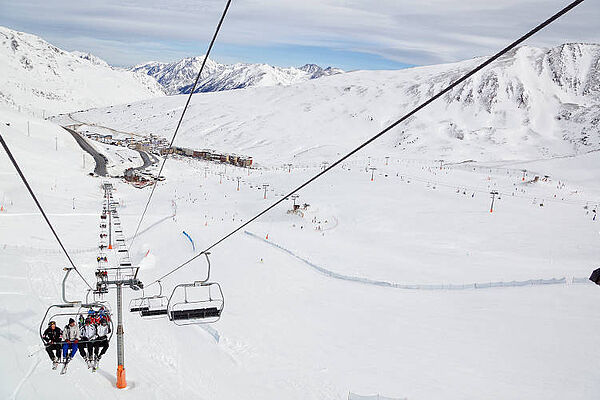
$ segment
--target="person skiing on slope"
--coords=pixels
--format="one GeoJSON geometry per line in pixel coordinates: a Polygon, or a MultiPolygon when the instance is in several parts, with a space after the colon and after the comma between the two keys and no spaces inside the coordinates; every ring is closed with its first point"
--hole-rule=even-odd
{"type": "Polygon", "coordinates": [[[101,357],[105,354],[109,346],[108,336],[111,332],[110,327],[107,322],[106,318],[102,318],[100,325],[96,327],[97,338],[95,342],[94,350],[95,358],[99,361],[101,357]],[[99,349],[102,345],[102,349],[99,354],[99,349]]]}
{"type": "Polygon", "coordinates": [[[46,350],[50,358],[55,364],[59,362],[61,351],[61,337],[62,333],[61,329],[56,327],[55,321],[50,321],[47,328],[43,334],[43,340],[45,344],[46,350]]]}
{"type": "Polygon", "coordinates": [[[89,317],[85,319],[85,325],[80,328],[80,333],[82,342],[79,348],[80,353],[89,366],[92,361],[94,346],[93,342],[96,338],[96,328],[89,317]],[[85,350],[87,347],[87,356],[85,350]]]}
{"type": "Polygon", "coordinates": [[[80,332],[78,327],[77,327],[73,318],[69,318],[69,324],[64,327],[62,337],[64,343],[62,347],[63,351],[63,359],[68,363],[74,356],[77,352],[78,348],[78,343],[80,339],[80,332]],[[71,347],[71,352],[68,357],[68,351],[71,347]]]}

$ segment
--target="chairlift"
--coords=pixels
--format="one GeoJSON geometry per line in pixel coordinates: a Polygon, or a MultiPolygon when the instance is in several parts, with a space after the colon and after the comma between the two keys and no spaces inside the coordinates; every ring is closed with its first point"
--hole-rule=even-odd
{"type": "MultiPolygon", "coordinates": [[[[45,346],[47,346],[43,339],[44,332],[49,325],[50,321],[55,321],[57,328],[60,328],[62,323],[58,321],[62,319],[66,326],[71,318],[77,322],[82,318],[84,319],[90,315],[102,315],[110,327],[110,333],[108,337],[108,342],[112,338],[113,332],[113,327],[111,311],[108,303],[96,299],[96,294],[93,292],[93,297],[90,302],[89,296],[90,290],[86,295],[86,302],[76,301],[70,301],[66,299],[66,291],[65,284],[70,272],[75,268],[65,268],[66,273],[62,283],[62,297],[63,303],[55,304],[49,306],[40,324],[39,331],[40,338],[45,346]]],[[[80,340],[79,343],[87,343],[90,341],[84,341],[80,340]]]]}
{"type": "Polygon", "coordinates": [[[213,323],[219,320],[224,306],[224,296],[220,284],[216,282],[208,282],[210,275],[210,261],[208,256],[210,253],[206,252],[205,255],[208,265],[208,270],[206,279],[189,283],[176,285],[168,301],[168,313],[169,319],[177,325],[204,324],[213,323]]]}
{"type": "Polygon", "coordinates": [[[162,286],[159,280],[158,282],[159,286],[159,292],[157,295],[147,296],[142,295],[142,297],[130,300],[130,312],[139,312],[140,316],[146,319],[150,319],[164,317],[168,315],[167,311],[168,301],[167,297],[162,295],[162,286]]]}

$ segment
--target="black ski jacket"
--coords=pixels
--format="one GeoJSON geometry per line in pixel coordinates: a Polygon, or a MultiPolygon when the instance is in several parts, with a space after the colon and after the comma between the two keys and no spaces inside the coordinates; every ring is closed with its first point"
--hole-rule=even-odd
{"type": "Polygon", "coordinates": [[[44,331],[43,335],[43,339],[46,344],[56,343],[60,343],[62,341],[61,337],[62,333],[61,329],[57,327],[53,330],[49,327],[44,331]]]}

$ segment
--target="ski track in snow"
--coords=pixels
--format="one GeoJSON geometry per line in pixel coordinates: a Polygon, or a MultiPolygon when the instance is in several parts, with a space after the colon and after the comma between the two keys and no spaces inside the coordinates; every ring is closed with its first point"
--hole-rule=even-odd
{"type": "MultiPolygon", "coordinates": [[[[49,249],[30,246],[9,245],[2,245],[2,250],[26,251],[30,252],[31,251],[39,253],[52,254],[58,255],[63,254],[62,250],[56,249],[49,249]]],[[[176,216],[174,214],[172,215],[166,216],[155,222],[150,225],[142,230],[138,232],[137,236],[140,236],[161,224],[162,223],[176,216]]],[[[80,254],[84,253],[95,252],[98,250],[96,246],[93,247],[76,249],[69,249],[69,253],[74,254],[80,254]]],[[[132,236],[126,238],[127,241],[129,241],[133,238],[133,234],[132,236]]],[[[26,215],[40,215],[33,213],[31,214],[23,214],[26,215]]],[[[78,214],[81,215],[88,215],[86,214],[78,214]]],[[[16,215],[15,213],[10,215],[16,215]]]]}
{"type": "Polygon", "coordinates": [[[19,393],[23,385],[27,380],[33,373],[41,361],[39,357],[32,364],[30,368],[23,378],[21,379],[15,388],[10,398],[12,400],[16,400],[19,393]]]}
{"type": "Polygon", "coordinates": [[[545,279],[532,279],[521,281],[468,283],[464,284],[405,284],[382,281],[361,277],[340,274],[317,265],[298,255],[286,248],[269,240],[267,240],[249,231],[244,231],[245,234],[272,246],[286,253],[307,265],[318,272],[330,278],[370,285],[374,286],[395,288],[409,290],[454,290],[485,289],[507,287],[539,286],[565,284],[569,282],[570,284],[590,283],[587,278],[573,277],[568,281],[566,277],[545,279]]]}

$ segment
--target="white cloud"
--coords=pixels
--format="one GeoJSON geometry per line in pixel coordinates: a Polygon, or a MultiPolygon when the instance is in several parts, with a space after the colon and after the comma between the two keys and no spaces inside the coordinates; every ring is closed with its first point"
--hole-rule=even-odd
{"type": "MultiPolygon", "coordinates": [[[[334,50],[357,51],[374,54],[400,62],[417,65],[454,61],[492,53],[564,6],[567,2],[556,0],[363,0],[234,0],[218,43],[225,45],[268,47],[286,45],[316,46],[334,50]]],[[[113,62],[117,59],[143,59],[156,58],[171,45],[195,42],[199,53],[203,52],[225,4],[224,0],[171,1],[167,0],[106,0],[102,2],[59,0],[49,2],[45,0],[0,0],[0,24],[20,29],[24,27],[37,34],[54,39],[58,43],[81,43],[85,50],[102,49],[98,53],[113,62]]],[[[533,45],[552,46],[568,41],[599,42],[600,3],[588,0],[528,43],[533,45]]],[[[167,53],[174,55],[180,53],[176,50],[167,53]]]]}

